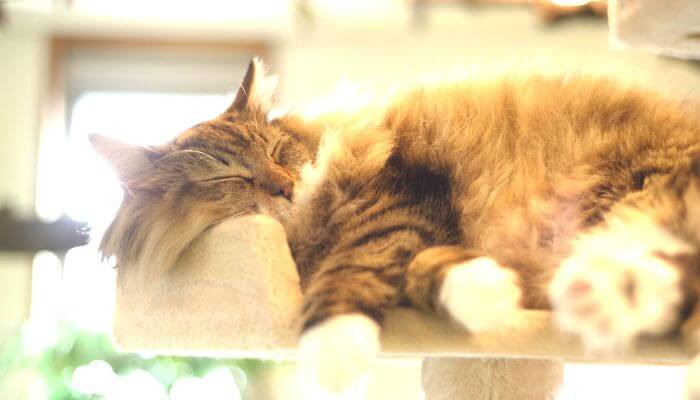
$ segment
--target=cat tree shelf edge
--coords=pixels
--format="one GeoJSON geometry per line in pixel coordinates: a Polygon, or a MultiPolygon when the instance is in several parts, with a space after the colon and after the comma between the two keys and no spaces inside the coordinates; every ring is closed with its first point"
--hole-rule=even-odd
{"type": "MultiPolygon", "coordinates": [[[[281,225],[271,218],[255,215],[225,221],[208,230],[187,249],[174,268],[162,276],[148,276],[148,265],[139,265],[120,277],[117,293],[114,332],[115,342],[126,351],[195,356],[295,358],[301,299],[298,278],[281,225]]],[[[682,363],[687,361],[688,355],[678,337],[643,341],[631,352],[603,357],[590,355],[583,350],[576,339],[558,332],[553,326],[550,313],[545,311],[521,311],[512,327],[488,333],[471,334],[460,327],[442,318],[410,309],[396,309],[387,315],[382,336],[382,355],[389,357],[503,357],[651,363],[682,363]]]]}

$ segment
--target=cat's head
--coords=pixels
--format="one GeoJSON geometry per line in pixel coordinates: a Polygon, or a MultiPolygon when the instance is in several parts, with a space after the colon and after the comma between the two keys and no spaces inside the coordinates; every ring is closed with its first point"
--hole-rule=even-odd
{"type": "Polygon", "coordinates": [[[167,264],[174,262],[181,250],[205,229],[220,220],[250,213],[264,213],[284,221],[293,211],[292,196],[302,165],[310,161],[317,145],[317,138],[303,130],[298,122],[286,117],[274,120],[268,120],[269,101],[274,89],[275,78],[265,76],[265,68],[259,60],[252,60],[231,107],[216,118],[196,125],[180,134],[172,141],[162,145],[146,147],[125,144],[94,134],[90,139],[96,151],[113,165],[124,189],[124,199],[114,220],[102,239],[100,250],[105,257],[115,256],[120,267],[144,259],[153,263],[167,264]]]}

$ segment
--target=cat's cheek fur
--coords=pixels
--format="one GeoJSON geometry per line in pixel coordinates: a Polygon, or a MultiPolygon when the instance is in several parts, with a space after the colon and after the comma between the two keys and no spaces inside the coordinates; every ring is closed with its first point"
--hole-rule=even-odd
{"type": "Polygon", "coordinates": [[[323,135],[320,143],[317,157],[314,163],[308,163],[303,166],[301,172],[301,178],[299,184],[296,185],[294,191],[294,203],[302,205],[308,203],[327,178],[330,164],[332,160],[339,158],[342,151],[343,144],[338,134],[330,131],[323,135]]]}
{"type": "Polygon", "coordinates": [[[678,321],[683,298],[678,267],[663,259],[659,254],[672,255],[690,251],[689,246],[652,221],[650,217],[637,213],[628,214],[623,217],[609,219],[605,227],[596,229],[579,237],[574,244],[574,251],[570,257],[563,261],[550,286],[550,299],[555,312],[556,321],[561,329],[580,336],[587,351],[606,352],[625,350],[633,345],[635,339],[641,335],[662,335],[675,327],[678,321]]]}
{"type": "Polygon", "coordinates": [[[313,387],[318,386],[325,392],[339,394],[352,390],[354,386],[361,384],[363,380],[367,378],[380,349],[379,337],[380,327],[374,320],[362,314],[355,313],[335,316],[328,319],[304,332],[300,340],[300,352],[299,369],[304,384],[313,387]]]}
{"type": "Polygon", "coordinates": [[[517,282],[517,276],[513,271],[501,266],[493,259],[486,257],[480,257],[453,266],[447,273],[443,281],[439,294],[439,302],[452,318],[472,332],[490,330],[511,325],[516,317],[516,313],[520,308],[521,290],[517,282]]]}

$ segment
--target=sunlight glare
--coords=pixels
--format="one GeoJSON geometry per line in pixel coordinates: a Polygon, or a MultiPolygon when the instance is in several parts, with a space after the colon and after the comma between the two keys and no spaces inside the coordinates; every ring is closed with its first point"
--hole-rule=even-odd
{"type": "Polygon", "coordinates": [[[208,372],[204,377],[184,377],[175,382],[170,390],[170,400],[197,400],[203,398],[216,400],[218,399],[225,400],[241,400],[241,395],[240,390],[236,384],[232,372],[227,368],[219,368],[208,372]]]}
{"type": "Polygon", "coordinates": [[[89,363],[78,367],[73,373],[71,380],[71,387],[81,393],[87,395],[104,395],[112,391],[119,379],[118,375],[114,371],[110,364],[103,360],[94,360],[89,363]]]}
{"type": "Polygon", "coordinates": [[[556,400],[623,399],[647,400],[668,399],[682,399],[684,391],[685,367],[681,366],[637,365],[608,365],[586,364],[566,364],[565,369],[564,382],[563,387],[556,400]]]}
{"type": "Polygon", "coordinates": [[[550,0],[552,4],[559,6],[566,7],[571,7],[582,6],[592,2],[592,0],[550,0]]]}
{"type": "Polygon", "coordinates": [[[41,317],[56,316],[72,321],[82,328],[99,331],[111,330],[115,293],[115,272],[107,262],[100,262],[97,249],[101,237],[119,206],[123,195],[116,175],[110,166],[94,152],[87,139],[89,133],[98,133],[129,144],[148,145],[163,143],[172,139],[180,132],[198,123],[212,118],[227,108],[231,99],[226,95],[102,92],[87,92],[78,98],[73,108],[68,144],[63,137],[53,139],[49,151],[42,153],[42,162],[39,166],[36,209],[40,219],[53,220],[66,212],[72,219],[89,223],[91,240],[89,245],[73,249],[66,254],[65,264],[61,270],[60,260],[50,253],[38,253],[34,265],[33,316],[41,317]]]}
{"type": "Polygon", "coordinates": [[[114,385],[110,391],[104,396],[104,400],[131,400],[135,399],[162,400],[168,400],[169,398],[165,387],[154,377],[145,370],[139,369],[118,378],[118,383],[114,385]]]}

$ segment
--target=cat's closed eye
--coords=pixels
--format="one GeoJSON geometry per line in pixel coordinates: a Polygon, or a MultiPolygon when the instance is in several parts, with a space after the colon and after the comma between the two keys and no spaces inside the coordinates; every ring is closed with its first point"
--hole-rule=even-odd
{"type": "Polygon", "coordinates": [[[247,183],[252,183],[252,178],[239,175],[222,175],[199,180],[198,182],[202,183],[203,182],[216,182],[226,180],[234,180],[247,183]]]}

